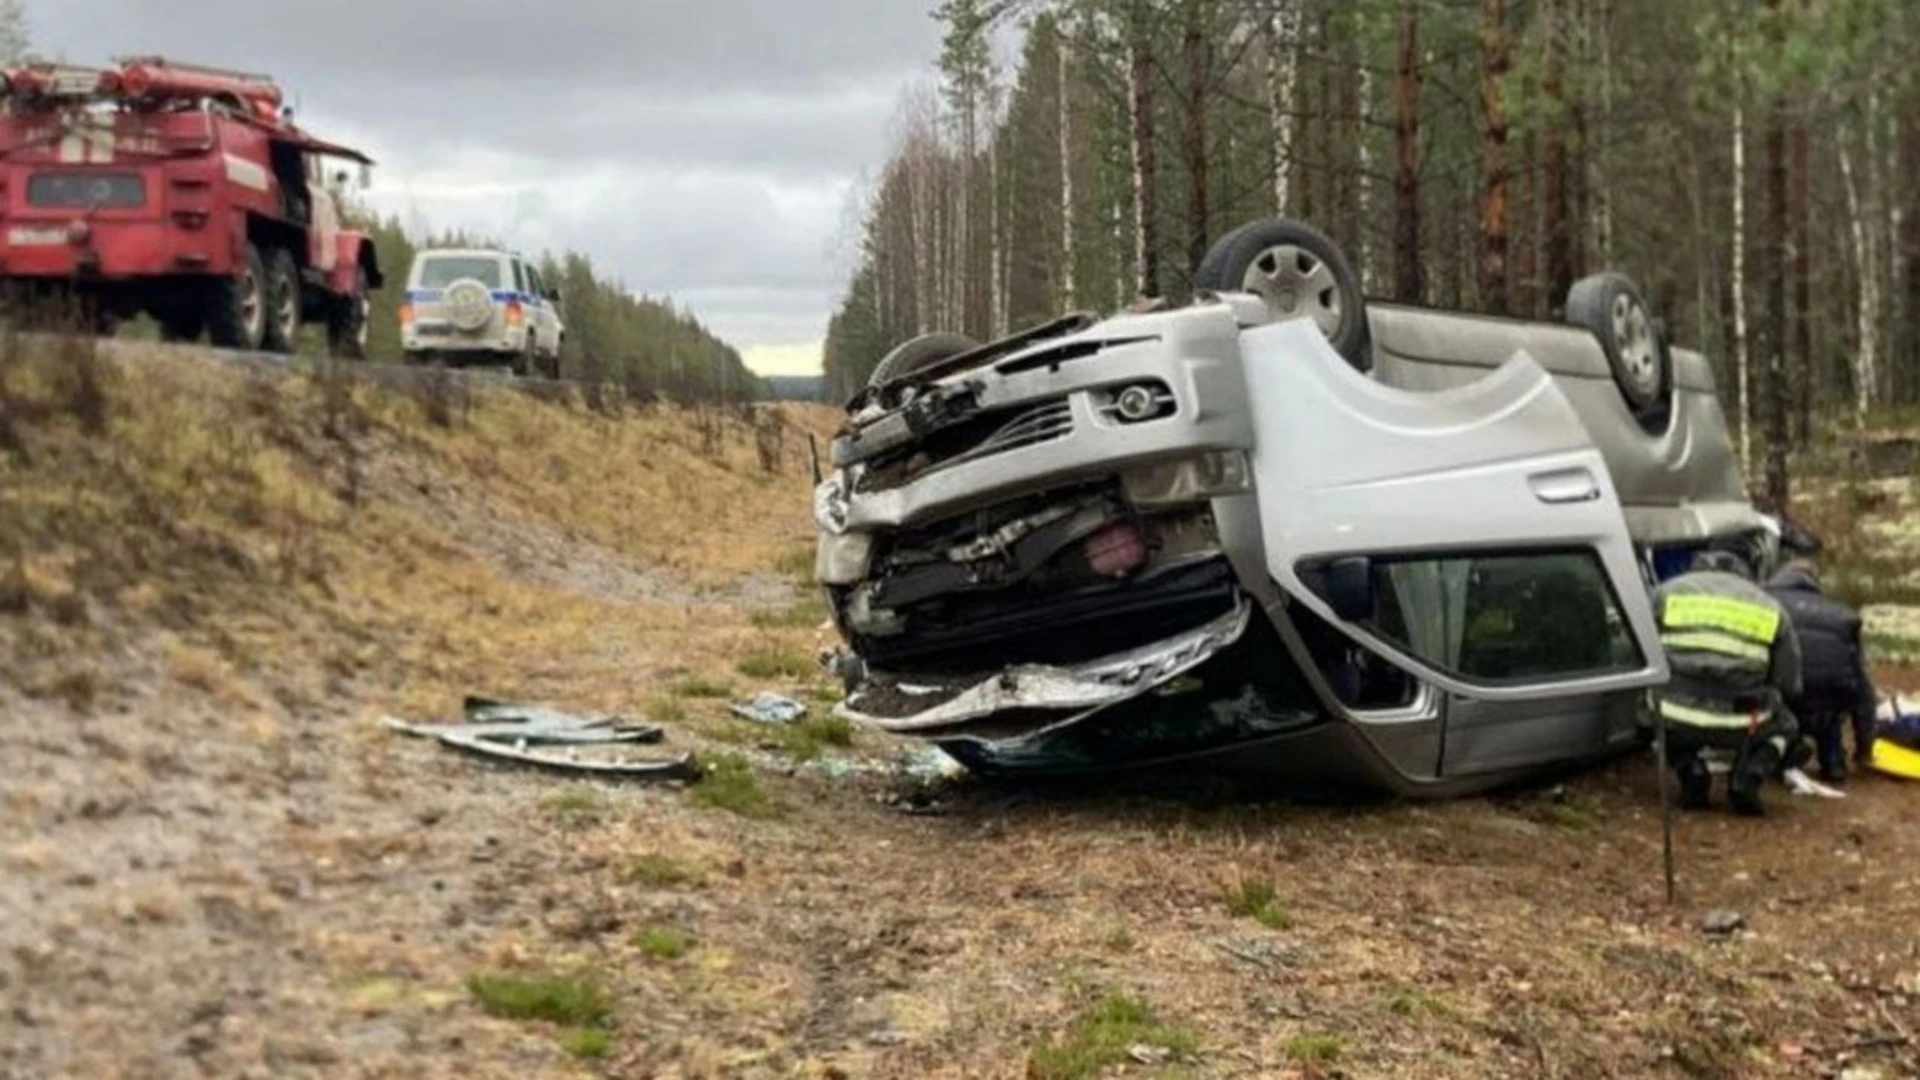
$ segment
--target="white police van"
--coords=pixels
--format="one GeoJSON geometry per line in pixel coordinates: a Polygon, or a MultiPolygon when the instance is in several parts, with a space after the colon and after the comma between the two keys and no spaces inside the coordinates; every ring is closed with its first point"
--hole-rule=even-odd
{"type": "Polygon", "coordinates": [[[560,355],[565,333],[558,290],[550,286],[531,262],[512,252],[483,249],[436,249],[419,252],[412,263],[400,317],[402,344],[407,360],[414,363],[508,364],[516,374],[558,377],[560,355]]]}

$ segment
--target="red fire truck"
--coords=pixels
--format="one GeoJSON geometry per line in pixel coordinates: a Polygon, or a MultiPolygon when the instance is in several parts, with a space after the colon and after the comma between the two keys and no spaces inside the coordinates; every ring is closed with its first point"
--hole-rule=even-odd
{"type": "Polygon", "coordinates": [[[278,87],[267,77],[143,57],[123,59],[107,70],[37,63],[0,74],[0,283],[18,315],[58,307],[78,311],[99,330],[143,312],[156,319],[166,339],[185,342],[207,336],[216,347],[291,352],[302,322],[324,323],[333,354],[358,357],[365,351],[369,291],[384,283],[377,253],[368,236],[342,227],[340,199],[348,174],[326,175],[329,163],[372,164],[361,152],[317,139],[295,126],[278,87]]]}

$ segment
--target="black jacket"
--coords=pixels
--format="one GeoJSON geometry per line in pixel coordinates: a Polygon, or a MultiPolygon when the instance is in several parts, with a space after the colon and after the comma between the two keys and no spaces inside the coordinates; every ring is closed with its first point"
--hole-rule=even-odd
{"type": "Polygon", "coordinates": [[[1866,663],[1862,639],[1862,619],[1853,609],[1824,595],[1817,581],[1808,573],[1789,569],[1775,577],[1767,589],[1787,610],[1801,645],[1804,698],[1817,698],[1838,708],[1863,709],[1871,716],[1877,704],[1866,663]]]}

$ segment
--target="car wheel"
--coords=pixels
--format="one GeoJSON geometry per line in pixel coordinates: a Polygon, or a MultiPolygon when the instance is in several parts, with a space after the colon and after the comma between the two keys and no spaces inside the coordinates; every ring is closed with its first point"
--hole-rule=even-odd
{"type": "Polygon", "coordinates": [[[298,268],[291,253],[283,249],[275,249],[266,257],[268,307],[263,342],[265,351],[281,354],[291,354],[297,345],[301,310],[301,286],[298,268]]]}
{"type": "Polygon", "coordinates": [[[212,342],[216,347],[254,351],[259,350],[265,333],[268,305],[266,268],[256,247],[248,244],[235,274],[218,282],[214,287],[207,319],[212,342]]]}
{"type": "Polygon", "coordinates": [[[1566,321],[1591,331],[1602,346],[1618,388],[1637,418],[1647,419],[1664,409],[1672,386],[1671,353],[1661,324],[1653,317],[1639,291],[1629,279],[1619,273],[1604,273],[1579,280],[1567,294],[1566,321]]]}
{"type": "Polygon", "coordinates": [[[1249,223],[1221,238],[1210,250],[1194,275],[1194,291],[1211,293],[1244,292],[1259,296],[1277,321],[1306,317],[1314,322],[1335,350],[1362,372],[1371,368],[1364,295],[1358,272],[1342,247],[1321,231],[1292,219],[1276,218],[1249,223]]]}
{"type": "Polygon", "coordinates": [[[354,291],[347,297],[336,298],[329,308],[328,331],[329,354],[337,358],[364,360],[367,355],[371,306],[367,277],[364,267],[357,270],[354,291]]]}
{"type": "Polygon", "coordinates": [[[869,380],[869,387],[878,387],[926,369],[940,362],[973,350],[979,347],[978,343],[963,335],[937,332],[923,335],[906,341],[887,354],[875,368],[869,380]]]}

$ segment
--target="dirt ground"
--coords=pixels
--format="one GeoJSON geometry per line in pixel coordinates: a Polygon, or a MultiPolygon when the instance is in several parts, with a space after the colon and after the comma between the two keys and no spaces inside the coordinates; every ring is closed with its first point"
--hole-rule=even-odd
{"type": "Polygon", "coordinates": [[[1524,791],[1449,803],[1253,804],[945,786],[935,802],[900,799],[899,746],[826,728],[806,747],[726,719],[718,693],[825,692],[794,663],[822,640],[796,585],[809,515],[799,459],[759,476],[743,431],[676,491],[707,491],[730,539],[667,521],[669,482],[635,509],[626,465],[588,456],[523,463],[506,451],[545,424],[559,445],[657,438],[649,470],[692,445],[674,417],[607,420],[557,406],[502,403],[464,428],[439,429],[376,401],[353,443],[363,475],[352,501],[304,444],[322,392],[286,389],[281,408],[245,408],[258,449],[210,449],[194,470],[196,542],[274,533],[277,513],[340,514],[304,558],[321,572],[286,582],[281,562],[258,555],[175,561],[142,546],[136,583],[109,574],[127,554],[80,543],[69,519],[34,514],[133,460],[136,440],[95,460],[76,448],[133,440],[126,425],[43,419],[24,431],[31,461],[0,469],[0,509],[10,514],[16,597],[0,627],[0,1077],[129,1077],[1684,1077],[1920,1077],[1920,789],[1862,777],[1842,802],[1774,796],[1767,820],[1689,815],[1679,826],[1681,904],[1664,904],[1653,767],[1640,757],[1524,791]],[[489,766],[379,729],[382,714],[451,718],[466,690],[657,720],[675,747],[754,762],[753,778],[731,790],[584,783],[489,766]],[[496,975],[591,993],[592,1009],[512,1009],[487,987],[496,975]],[[301,494],[227,508],[215,464],[301,494]],[[591,492],[540,480],[590,467],[610,475],[591,492]],[[1731,934],[1702,929],[1721,910],[1741,917],[1731,934]]]}

